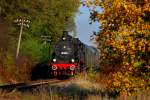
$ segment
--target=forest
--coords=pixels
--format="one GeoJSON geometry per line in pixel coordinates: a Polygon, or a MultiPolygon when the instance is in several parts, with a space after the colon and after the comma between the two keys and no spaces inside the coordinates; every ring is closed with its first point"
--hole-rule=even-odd
{"type": "MultiPolygon", "coordinates": [[[[64,30],[75,31],[76,28],[74,20],[75,14],[78,10],[79,5],[79,1],[77,0],[23,0],[1,0],[0,3],[0,71],[2,75],[0,75],[0,77],[2,76],[7,76],[2,79],[0,78],[0,80],[15,79],[19,80],[19,78],[14,78],[19,75],[18,74],[22,73],[27,77],[29,74],[33,66],[38,63],[44,61],[48,60],[49,57],[48,52],[48,46],[52,51],[53,45],[61,36],[63,31],[64,30]],[[23,23],[25,24],[22,31],[20,50],[18,57],[16,59],[16,52],[18,41],[21,26],[17,25],[20,23],[15,23],[16,19],[25,21],[27,20],[31,23],[23,23]],[[45,42],[41,36],[49,36],[51,40],[50,44],[48,41],[45,45],[45,42]],[[25,26],[30,26],[28,27],[25,26]]],[[[22,75],[20,78],[23,77],[22,75]]]]}

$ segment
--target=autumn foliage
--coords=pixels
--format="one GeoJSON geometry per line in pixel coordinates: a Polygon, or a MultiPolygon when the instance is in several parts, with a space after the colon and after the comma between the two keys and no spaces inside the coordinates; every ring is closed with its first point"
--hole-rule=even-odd
{"type": "Polygon", "coordinates": [[[100,49],[101,53],[100,58],[100,62],[101,66],[105,69],[107,68],[114,69],[120,69],[114,71],[111,80],[109,80],[108,85],[108,86],[117,91],[119,91],[123,94],[127,94],[129,95],[140,89],[145,89],[149,86],[150,82],[150,28],[150,1],[148,0],[92,0],[86,0],[86,2],[87,6],[91,7],[101,7],[103,11],[100,13],[94,10],[92,10],[91,14],[91,18],[93,21],[97,21],[101,24],[100,29],[100,31],[95,38],[99,45],[98,48],[100,49]]]}

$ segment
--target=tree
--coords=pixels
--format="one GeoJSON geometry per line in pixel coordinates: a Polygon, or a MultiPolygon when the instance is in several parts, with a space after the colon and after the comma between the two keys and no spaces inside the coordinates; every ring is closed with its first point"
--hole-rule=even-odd
{"type": "MultiPolygon", "coordinates": [[[[17,37],[18,39],[19,27],[14,26],[14,20],[18,18],[27,19],[31,21],[30,27],[29,29],[25,29],[23,35],[23,39],[21,40],[25,41],[29,38],[27,37],[33,37],[38,39],[38,41],[42,40],[40,39],[41,35],[49,35],[52,37],[53,41],[53,43],[57,41],[61,36],[62,35],[62,31],[66,28],[68,28],[72,30],[75,29],[74,19],[75,13],[77,10],[79,5],[79,1],[77,0],[53,0],[10,0],[1,0],[0,2],[0,6],[1,10],[0,17],[3,21],[9,25],[9,33],[11,33],[14,35],[9,37],[13,38],[8,40],[11,40],[10,43],[15,43],[11,41],[16,41],[17,37]]],[[[39,43],[41,42],[36,42],[39,43]]]]}
{"type": "MultiPolygon", "coordinates": [[[[23,1],[17,0],[1,0],[0,3],[1,9],[2,9],[0,14],[2,18],[10,24],[12,24],[13,20],[17,18],[21,18],[30,19],[32,22],[31,27],[29,31],[29,34],[33,34],[34,36],[38,36],[42,34],[47,34],[58,37],[60,36],[62,30],[70,23],[74,23],[74,17],[75,13],[73,12],[76,12],[79,5],[79,4],[78,0],[63,0],[59,1],[53,0],[21,0],[23,1]]],[[[76,26],[71,26],[74,27],[76,26]]]]}
{"type": "MultiPolygon", "coordinates": [[[[101,61],[101,66],[104,66],[104,68],[108,67],[115,68],[119,67],[121,71],[125,75],[125,73],[129,74],[130,73],[134,76],[139,75],[137,76],[147,75],[149,72],[146,66],[150,66],[150,22],[149,18],[150,14],[150,2],[147,0],[93,0],[95,1],[86,0],[87,5],[90,6],[99,6],[103,9],[103,13],[99,13],[94,10],[93,10],[91,14],[91,18],[93,21],[97,21],[101,23],[100,29],[101,28],[100,32],[97,35],[96,39],[99,44],[99,48],[101,52],[100,63],[101,61]]],[[[113,76],[118,77],[119,77],[118,74],[113,76]]],[[[131,75],[127,75],[125,76],[130,76],[131,75]]]]}

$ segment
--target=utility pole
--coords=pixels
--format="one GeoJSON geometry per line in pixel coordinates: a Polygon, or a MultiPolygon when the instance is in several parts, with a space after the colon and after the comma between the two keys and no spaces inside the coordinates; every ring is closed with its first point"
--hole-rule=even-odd
{"type": "Polygon", "coordinates": [[[49,60],[51,60],[51,49],[50,51],[51,47],[50,49],[52,40],[51,36],[43,36],[42,34],[41,38],[45,41],[44,42],[46,46],[47,42],[49,42],[49,52],[48,50],[49,54],[49,60]]]}
{"type": "Polygon", "coordinates": [[[20,44],[23,31],[24,26],[25,27],[29,28],[29,23],[31,22],[27,19],[23,19],[22,18],[14,20],[15,23],[19,26],[20,26],[20,31],[19,35],[17,48],[16,53],[16,60],[18,57],[20,48],[20,44]]]}

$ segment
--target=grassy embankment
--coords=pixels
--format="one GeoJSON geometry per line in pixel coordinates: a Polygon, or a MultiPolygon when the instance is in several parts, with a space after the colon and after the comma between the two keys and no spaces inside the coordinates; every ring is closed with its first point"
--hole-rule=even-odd
{"type": "MultiPolygon", "coordinates": [[[[40,92],[28,93],[23,93],[15,91],[14,91],[10,93],[0,92],[0,99],[5,100],[41,100],[114,100],[114,98],[113,98],[116,94],[112,92],[107,89],[106,88],[105,84],[100,84],[95,81],[96,77],[100,75],[86,74],[81,74],[79,75],[78,75],[71,81],[64,86],[60,87],[60,89],[57,88],[55,89],[52,88],[51,91],[48,92],[47,90],[43,88],[40,92]]],[[[138,95],[134,96],[126,96],[128,95],[120,96],[116,96],[115,100],[150,100],[150,94],[149,96],[150,91],[148,89],[147,91],[143,91],[138,93],[138,95]]]]}

